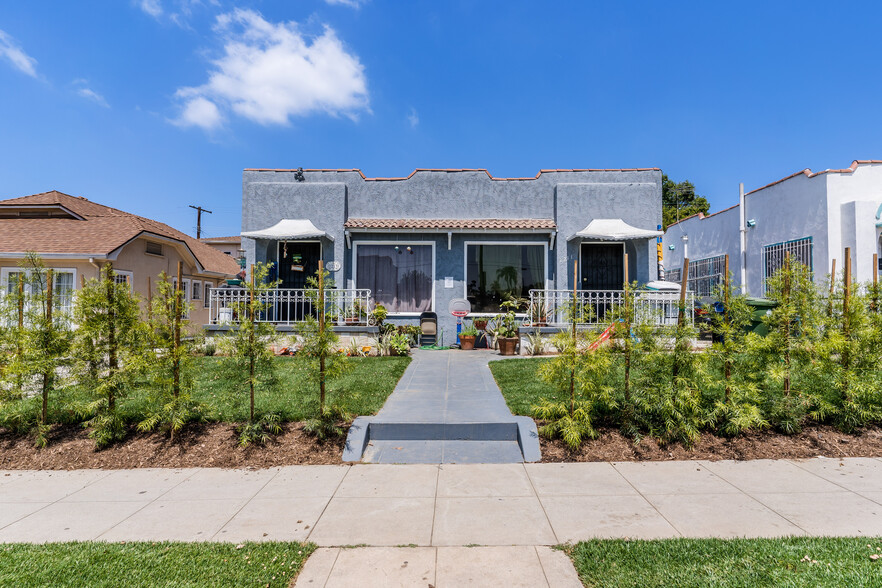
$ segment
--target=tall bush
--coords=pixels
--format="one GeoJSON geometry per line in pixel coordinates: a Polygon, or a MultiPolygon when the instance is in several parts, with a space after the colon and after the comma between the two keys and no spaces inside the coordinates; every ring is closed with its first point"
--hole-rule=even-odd
{"type": "Polygon", "coordinates": [[[160,274],[156,293],[153,297],[149,322],[151,334],[149,348],[144,357],[148,375],[148,381],[152,394],[152,405],[147,415],[138,425],[139,430],[148,431],[159,429],[168,433],[173,442],[176,434],[189,422],[201,418],[203,409],[191,397],[193,383],[192,364],[193,339],[188,337],[189,322],[185,317],[188,313],[187,303],[184,299],[181,276],[182,270],[179,261],[178,278],[173,285],[166,273],[160,274]]]}
{"type": "Polygon", "coordinates": [[[260,320],[260,316],[267,308],[266,295],[278,285],[278,281],[268,283],[267,278],[272,264],[259,263],[252,266],[250,280],[245,285],[247,300],[237,305],[234,310],[240,319],[238,325],[222,342],[223,349],[228,353],[220,361],[225,383],[238,393],[247,391],[249,400],[248,422],[239,428],[239,442],[243,447],[253,442],[265,443],[270,433],[275,434],[281,431],[279,414],[260,414],[255,407],[255,390],[272,391],[279,389],[278,367],[270,346],[278,338],[274,324],[260,320]]]}
{"type": "Polygon", "coordinates": [[[81,409],[81,414],[89,417],[85,424],[91,428],[90,436],[99,448],[124,439],[126,434],[126,423],[118,409],[118,402],[136,386],[138,376],[143,374],[145,351],[150,333],[141,318],[140,303],[127,282],[115,282],[112,264],[108,263],[101,268],[98,279],[90,279],[78,292],[74,308],[74,321],[77,327],[73,341],[74,372],[80,385],[89,390],[94,400],[81,409]]]}

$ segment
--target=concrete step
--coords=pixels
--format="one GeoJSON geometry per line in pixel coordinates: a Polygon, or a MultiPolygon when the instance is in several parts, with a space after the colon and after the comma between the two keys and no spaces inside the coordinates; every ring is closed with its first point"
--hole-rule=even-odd
{"type": "Polygon", "coordinates": [[[367,463],[400,464],[443,463],[478,464],[522,463],[524,460],[520,445],[515,441],[435,440],[375,440],[369,442],[364,451],[361,461],[367,463]]]}
{"type": "Polygon", "coordinates": [[[500,422],[441,422],[429,423],[395,422],[378,417],[358,417],[351,426],[344,450],[343,461],[356,461],[376,463],[514,463],[539,461],[540,457],[538,434],[534,421],[528,417],[510,416],[508,421],[500,422]]]}

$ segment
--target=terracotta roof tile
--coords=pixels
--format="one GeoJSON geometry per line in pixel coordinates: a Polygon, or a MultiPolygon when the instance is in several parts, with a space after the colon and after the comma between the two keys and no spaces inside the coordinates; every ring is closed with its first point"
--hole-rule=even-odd
{"type": "Polygon", "coordinates": [[[0,219],[0,252],[19,253],[34,251],[44,254],[65,254],[89,256],[109,254],[141,234],[150,233],[181,242],[187,246],[206,271],[234,275],[240,270],[231,257],[163,223],[95,203],[84,198],[53,191],[34,195],[0,201],[0,208],[12,206],[57,204],[84,218],[84,220],[61,218],[24,218],[0,219]]]}
{"type": "Polygon", "coordinates": [[[556,223],[551,219],[390,219],[368,218],[350,218],[344,224],[344,228],[359,229],[455,229],[496,230],[556,230],[556,223]]]}

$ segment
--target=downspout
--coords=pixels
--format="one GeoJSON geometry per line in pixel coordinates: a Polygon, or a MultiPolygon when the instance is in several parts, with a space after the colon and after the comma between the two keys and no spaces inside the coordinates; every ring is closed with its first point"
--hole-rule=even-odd
{"type": "Polygon", "coordinates": [[[740,222],[740,282],[742,295],[747,293],[746,242],[746,217],[745,204],[744,183],[739,183],[739,200],[740,222]]]}

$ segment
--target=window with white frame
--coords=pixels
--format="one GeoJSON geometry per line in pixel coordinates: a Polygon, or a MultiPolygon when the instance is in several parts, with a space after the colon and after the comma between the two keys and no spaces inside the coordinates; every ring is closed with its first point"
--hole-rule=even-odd
{"type": "MultiPolygon", "coordinates": [[[[184,311],[182,317],[188,320],[190,313],[190,306],[189,302],[190,298],[190,279],[184,278],[182,281],[182,299],[184,311]]],[[[175,290],[177,290],[177,277],[172,278],[172,285],[175,290]]]]}
{"type": "Polygon", "coordinates": [[[765,279],[767,279],[784,266],[785,257],[789,253],[791,263],[798,262],[806,266],[809,270],[813,270],[813,249],[812,236],[803,238],[764,246],[763,250],[764,260],[764,289],[765,287],[765,279]]]}
{"type": "Polygon", "coordinates": [[[704,297],[711,296],[716,288],[722,283],[725,263],[725,255],[712,257],[691,261],[689,267],[688,283],[687,288],[698,296],[704,297]]]}
{"type": "Polygon", "coordinates": [[[466,297],[471,304],[471,312],[476,313],[499,313],[501,303],[512,297],[528,299],[530,289],[544,289],[547,276],[547,245],[543,243],[466,243],[465,257],[466,277],[466,297]]]}
{"type": "Polygon", "coordinates": [[[356,289],[370,289],[375,304],[381,304],[391,313],[417,313],[433,310],[434,260],[434,245],[430,243],[386,242],[363,242],[354,244],[355,250],[354,278],[356,289]]]}
{"type": "Polygon", "coordinates": [[[212,282],[204,282],[203,308],[209,308],[210,304],[210,290],[213,286],[212,282]]]}
{"type": "Polygon", "coordinates": [[[118,270],[114,269],[114,273],[113,280],[115,284],[127,284],[131,292],[133,289],[133,272],[124,270],[118,270]]]}
{"type": "Polygon", "coordinates": [[[191,295],[193,300],[201,300],[202,281],[193,281],[192,286],[192,291],[191,295]]]}
{"type": "MultiPolygon", "coordinates": [[[[53,270],[53,293],[55,313],[59,316],[70,316],[72,309],[76,270],[64,268],[48,268],[53,270]]],[[[0,268],[0,282],[4,295],[16,292],[20,280],[24,277],[23,290],[26,296],[30,296],[32,288],[39,287],[29,278],[33,275],[31,269],[13,268],[0,268]]]]}
{"type": "Polygon", "coordinates": [[[665,270],[665,281],[677,283],[680,283],[682,279],[682,268],[677,269],[665,270]]]}

